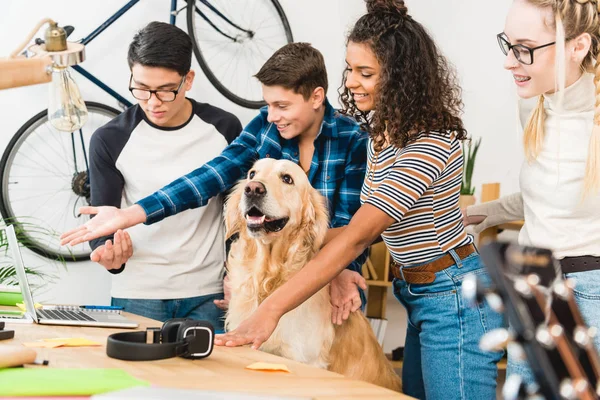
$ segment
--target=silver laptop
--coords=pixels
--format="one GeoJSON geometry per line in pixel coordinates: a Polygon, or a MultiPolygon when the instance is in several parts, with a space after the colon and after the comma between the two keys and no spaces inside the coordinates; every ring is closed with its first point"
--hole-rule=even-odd
{"type": "Polygon", "coordinates": [[[128,319],[118,313],[98,312],[87,310],[69,309],[71,310],[47,309],[35,309],[34,304],[35,304],[25,271],[24,264],[13,225],[8,225],[5,229],[15,268],[26,309],[26,316],[32,319],[34,323],[53,325],[80,326],[124,328],[136,328],[139,324],[134,321],[128,319]]]}

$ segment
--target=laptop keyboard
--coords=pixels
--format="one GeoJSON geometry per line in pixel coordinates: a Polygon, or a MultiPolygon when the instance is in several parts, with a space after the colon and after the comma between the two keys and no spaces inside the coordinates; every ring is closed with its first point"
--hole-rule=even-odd
{"type": "Polygon", "coordinates": [[[46,319],[60,320],[71,321],[96,321],[95,319],[82,312],[78,311],[62,310],[36,310],[37,316],[46,319]]]}

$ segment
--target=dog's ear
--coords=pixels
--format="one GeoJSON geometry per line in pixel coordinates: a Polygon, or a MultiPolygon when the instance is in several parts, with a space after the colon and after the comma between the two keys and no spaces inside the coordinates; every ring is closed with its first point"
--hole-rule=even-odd
{"type": "Polygon", "coordinates": [[[225,203],[224,213],[225,217],[226,236],[227,240],[237,233],[241,232],[244,222],[239,207],[243,192],[246,184],[246,180],[242,180],[237,184],[225,203]]]}
{"type": "Polygon", "coordinates": [[[324,240],[329,226],[329,216],[325,197],[320,194],[317,190],[311,187],[309,191],[308,201],[305,204],[303,215],[303,226],[309,227],[312,231],[312,242],[320,248],[321,244],[324,240]]]}

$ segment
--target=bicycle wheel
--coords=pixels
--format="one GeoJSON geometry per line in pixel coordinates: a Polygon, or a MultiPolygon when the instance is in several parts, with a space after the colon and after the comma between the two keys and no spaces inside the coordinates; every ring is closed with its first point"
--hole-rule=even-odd
{"type": "Polygon", "coordinates": [[[253,76],[273,53],[282,46],[293,41],[292,33],[285,13],[277,0],[189,0],[187,7],[187,20],[188,32],[192,39],[194,52],[202,70],[214,87],[227,98],[235,103],[244,107],[257,109],[265,105],[260,84],[253,76]]]}
{"type": "Polygon", "coordinates": [[[71,134],[58,131],[48,122],[47,111],[40,112],[24,124],[10,141],[0,161],[1,178],[0,176],[0,212],[7,222],[16,224],[20,242],[36,253],[51,259],[63,258],[69,261],[89,260],[90,248],[87,243],[72,247],[60,247],[58,235],[49,235],[48,232],[61,233],[85,223],[90,216],[78,214],[78,207],[89,204],[90,190],[89,190],[87,153],[90,138],[94,131],[121,113],[107,105],[91,102],[85,102],[88,109],[88,120],[82,129],[71,134]]]}

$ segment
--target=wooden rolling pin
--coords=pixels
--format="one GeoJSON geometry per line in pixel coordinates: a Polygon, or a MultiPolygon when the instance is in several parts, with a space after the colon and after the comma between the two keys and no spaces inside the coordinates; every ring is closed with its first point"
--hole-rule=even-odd
{"type": "Polygon", "coordinates": [[[26,348],[21,346],[0,345],[0,368],[13,367],[20,366],[26,364],[30,364],[34,363],[37,355],[36,351],[30,348],[26,348]]]}

